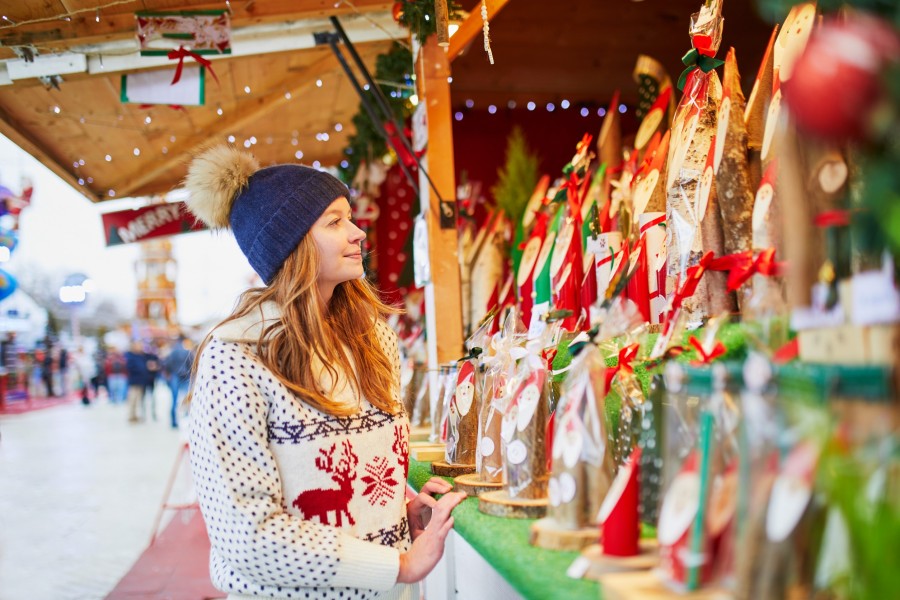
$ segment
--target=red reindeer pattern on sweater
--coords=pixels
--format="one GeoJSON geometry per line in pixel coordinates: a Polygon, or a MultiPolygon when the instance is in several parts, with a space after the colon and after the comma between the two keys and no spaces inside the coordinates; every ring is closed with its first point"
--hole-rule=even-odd
{"type": "Polygon", "coordinates": [[[399,459],[400,465],[403,469],[403,478],[405,481],[408,477],[409,465],[409,427],[407,423],[406,425],[396,425],[394,428],[394,442],[392,446],[393,451],[399,459]]]}
{"type": "Polygon", "coordinates": [[[335,489],[314,489],[305,491],[299,494],[293,502],[293,506],[300,510],[304,518],[310,520],[316,517],[324,524],[330,524],[328,516],[332,511],[335,515],[335,526],[342,526],[342,515],[346,515],[350,525],[354,525],[355,521],[349,511],[348,505],[354,495],[353,482],[357,476],[355,469],[358,464],[358,456],[353,452],[352,443],[348,440],[343,440],[341,454],[335,465],[334,454],[338,445],[332,444],[328,450],[320,449],[320,456],[315,459],[315,464],[318,469],[327,473],[332,473],[332,478],[339,487],[335,489]]]}

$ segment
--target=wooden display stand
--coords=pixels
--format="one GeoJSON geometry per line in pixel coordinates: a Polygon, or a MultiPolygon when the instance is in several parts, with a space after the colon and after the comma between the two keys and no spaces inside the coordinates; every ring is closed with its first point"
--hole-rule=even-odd
{"type": "Polygon", "coordinates": [[[445,445],[440,443],[436,444],[424,442],[412,442],[410,445],[410,456],[415,460],[422,462],[431,462],[437,460],[442,460],[445,456],[446,452],[445,445]]]}
{"type": "Polygon", "coordinates": [[[489,482],[481,480],[477,473],[471,473],[456,477],[454,482],[456,491],[464,491],[470,496],[478,496],[485,492],[495,491],[500,489],[504,486],[502,482],[489,482]]]}
{"type": "Polygon", "coordinates": [[[600,534],[600,529],[596,526],[573,530],[562,528],[553,517],[544,517],[531,525],[529,543],[532,545],[552,550],[571,551],[579,551],[594,544],[598,541],[600,534]]]}
{"type": "Polygon", "coordinates": [[[409,440],[411,442],[427,442],[429,438],[430,432],[430,427],[425,426],[425,427],[410,427],[409,440]]]}
{"type": "Polygon", "coordinates": [[[633,571],[607,574],[599,578],[604,600],[669,600],[674,597],[690,600],[728,600],[734,597],[723,588],[706,588],[688,593],[677,593],[662,582],[653,571],[633,571]]]}
{"type": "Polygon", "coordinates": [[[450,464],[441,460],[437,460],[431,464],[432,473],[439,476],[450,477],[457,477],[463,475],[470,474],[475,472],[475,465],[473,464],[468,465],[464,464],[450,464]]]}
{"type": "Polygon", "coordinates": [[[548,502],[547,498],[537,499],[511,498],[505,489],[479,494],[479,511],[487,515],[509,518],[538,519],[546,516],[548,502]]]}
{"type": "Polygon", "coordinates": [[[651,540],[641,540],[639,555],[627,557],[620,557],[605,555],[601,544],[594,544],[589,546],[582,551],[582,557],[588,560],[590,565],[582,577],[595,580],[600,580],[604,577],[614,573],[641,571],[646,571],[653,568],[659,561],[657,550],[658,545],[655,539],[651,540]]]}

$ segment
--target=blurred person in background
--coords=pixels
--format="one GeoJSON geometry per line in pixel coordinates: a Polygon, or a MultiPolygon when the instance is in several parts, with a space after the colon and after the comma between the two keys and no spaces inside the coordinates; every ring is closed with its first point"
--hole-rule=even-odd
{"type": "Polygon", "coordinates": [[[96,364],[93,358],[83,347],[79,344],[71,355],[70,359],[74,367],[74,372],[77,379],[75,388],[79,391],[82,404],[86,405],[90,405],[90,391],[92,384],[97,372],[96,364]]]}
{"type": "Polygon", "coordinates": [[[181,334],[163,361],[163,369],[172,397],[170,416],[172,428],[178,428],[178,409],[187,394],[190,385],[191,367],[193,360],[192,343],[185,335],[181,334]]]}
{"type": "Polygon", "coordinates": [[[136,423],[146,418],[146,410],[145,399],[148,383],[151,379],[151,374],[148,365],[148,357],[143,348],[142,340],[133,340],[130,348],[125,354],[125,362],[127,385],[128,419],[129,423],[136,423]],[[142,417],[138,418],[138,409],[139,409],[142,417]]]}
{"type": "Polygon", "coordinates": [[[118,348],[111,348],[107,353],[104,363],[104,368],[106,375],[110,402],[116,404],[125,402],[127,393],[128,385],[125,356],[118,348]]]}

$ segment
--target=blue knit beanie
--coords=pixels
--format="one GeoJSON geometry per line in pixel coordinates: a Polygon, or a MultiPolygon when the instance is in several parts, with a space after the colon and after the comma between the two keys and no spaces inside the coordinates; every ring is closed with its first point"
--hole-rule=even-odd
{"type": "Polygon", "coordinates": [[[270,283],[288,256],[292,253],[315,222],[335,199],[342,197],[349,198],[349,189],[331,174],[300,165],[284,164],[260,169],[252,156],[228,146],[218,146],[196,157],[190,165],[184,186],[191,192],[187,203],[192,212],[212,228],[231,228],[239,246],[253,268],[266,284],[270,283]]]}

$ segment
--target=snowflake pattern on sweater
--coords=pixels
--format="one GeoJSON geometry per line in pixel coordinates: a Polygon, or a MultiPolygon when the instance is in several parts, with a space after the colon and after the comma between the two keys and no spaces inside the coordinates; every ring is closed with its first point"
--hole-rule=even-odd
{"type": "MultiPolygon", "coordinates": [[[[191,406],[191,463],[199,500],[211,542],[210,569],[213,584],[234,596],[269,598],[416,598],[416,587],[396,584],[400,554],[412,545],[405,510],[405,474],[408,468],[408,421],[405,416],[384,414],[362,398],[358,415],[341,419],[319,412],[298,399],[259,361],[253,350],[262,321],[278,315],[270,305],[259,319],[243,319],[218,328],[201,355],[191,406]]],[[[395,361],[395,395],[399,384],[399,356],[395,334],[384,322],[377,322],[375,332],[387,355],[395,361]]],[[[333,397],[358,402],[345,380],[333,384],[333,397]]]]}

